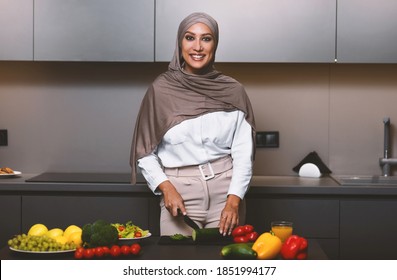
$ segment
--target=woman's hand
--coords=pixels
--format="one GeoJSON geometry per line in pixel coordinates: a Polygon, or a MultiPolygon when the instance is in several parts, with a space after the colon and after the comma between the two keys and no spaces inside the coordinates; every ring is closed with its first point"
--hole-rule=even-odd
{"type": "Polygon", "coordinates": [[[167,180],[167,181],[162,182],[158,187],[162,192],[163,193],[164,203],[166,208],[170,213],[173,217],[178,215],[178,209],[180,209],[183,215],[186,215],[186,211],[182,197],[171,182],[167,180]]]}
{"type": "Polygon", "coordinates": [[[241,200],[239,196],[233,195],[229,195],[225,206],[221,213],[220,221],[219,226],[220,233],[224,235],[230,235],[233,229],[239,222],[239,205],[241,200]]]}

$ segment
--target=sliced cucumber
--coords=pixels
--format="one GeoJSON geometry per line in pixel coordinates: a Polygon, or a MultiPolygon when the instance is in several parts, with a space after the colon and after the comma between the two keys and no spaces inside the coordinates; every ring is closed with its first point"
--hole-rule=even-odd
{"type": "Polygon", "coordinates": [[[219,232],[219,228],[205,228],[201,229],[194,229],[192,232],[192,237],[193,241],[197,242],[208,241],[214,241],[224,239],[224,236],[219,232]]]}

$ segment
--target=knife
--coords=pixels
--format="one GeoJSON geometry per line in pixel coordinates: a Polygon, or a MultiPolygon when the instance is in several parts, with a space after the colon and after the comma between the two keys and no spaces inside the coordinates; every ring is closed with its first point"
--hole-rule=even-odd
{"type": "Polygon", "coordinates": [[[179,215],[182,215],[183,217],[184,222],[189,226],[194,229],[199,229],[199,227],[189,216],[185,215],[184,216],[179,208],[178,211],[179,215]]]}

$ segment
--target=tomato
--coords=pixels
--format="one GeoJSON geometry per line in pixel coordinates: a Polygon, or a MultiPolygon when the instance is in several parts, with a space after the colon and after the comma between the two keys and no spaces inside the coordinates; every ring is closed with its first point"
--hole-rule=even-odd
{"type": "Polygon", "coordinates": [[[89,259],[93,258],[94,256],[94,250],[92,248],[88,248],[86,249],[85,249],[83,254],[84,258],[89,259]]]}
{"type": "Polygon", "coordinates": [[[241,236],[245,235],[245,233],[244,226],[237,226],[237,227],[233,229],[232,234],[233,237],[241,236]]]}
{"type": "Polygon", "coordinates": [[[74,258],[78,259],[82,259],[84,256],[84,250],[85,249],[81,248],[83,250],[77,250],[80,249],[79,247],[74,253],[74,258]]]}
{"type": "Polygon", "coordinates": [[[137,255],[139,254],[141,250],[141,246],[137,243],[135,243],[130,246],[130,251],[133,255],[137,255]]]}
{"type": "Polygon", "coordinates": [[[121,225],[119,226],[118,227],[118,231],[120,232],[125,230],[125,227],[121,225]]]}
{"type": "Polygon", "coordinates": [[[94,248],[94,255],[99,258],[103,257],[104,255],[104,251],[102,247],[98,247],[94,248]]]}
{"type": "Polygon", "coordinates": [[[138,231],[136,233],[135,231],[134,237],[142,237],[142,233],[138,231]]]}
{"type": "Polygon", "coordinates": [[[254,227],[251,225],[247,225],[249,224],[245,225],[244,226],[244,230],[245,234],[246,234],[250,233],[254,231],[254,227]]]}
{"type": "Polygon", "coordinates": [[[121,252],[120,247],[117,245],[113,245],[110,249],[110,254],[112,257],[116,257],[120,256],[121,252]]]}
{"type": "Polygon", "coordinates": [[[102,247],[104,254],[104,256],[106,256],[110,254],[110,250],[109,247],[105,246],[102,247]]]}
{"type": "Polygon", "coordinates": [[[120,249],[121,253],[121,254],[125,255],[129,255],[131,253],[130,246],[126,245],[122,245],[120,249]]]}
{"type": "Polygon", "coordinates": [[[249,233],[246,235],[249,241],[252,242],[256,241],[256,240],[259,236],[259,234],[257,232],[253,231],[254,232],[249,233]]]}
{"type": "Polygon", "coordinates": [[[233,241],[236,243],[247,243],[249,240],[247,236],[245,235],[241,236],[238,236],[234,237],[233,241]]]}

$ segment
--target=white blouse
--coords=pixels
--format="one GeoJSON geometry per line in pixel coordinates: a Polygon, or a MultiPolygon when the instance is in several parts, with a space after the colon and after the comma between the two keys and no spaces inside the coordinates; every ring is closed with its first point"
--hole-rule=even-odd
{"type": "Polygon", "coordinates": [[[252,128],[245,119],[245,114],[240,110],[229,112],[216,112],[205,114],[193,119],[188,119],[173,127],[165,134],[162,141],[157,147],[155,151],[149,155],[138,160],[138,165],[150,188],[156,194],[162,193],[157,189],[158,185],[168,179],[163,170],[163,166],[168,168],[202,164],[225,156],[231,154],[233,161],[233,172],[228,194],[233,194],[243,198],[248,189],[252,175],[253,153],[252,128]]]}

